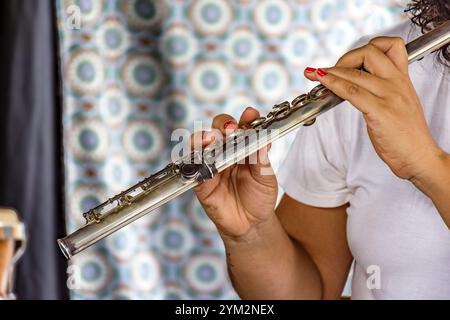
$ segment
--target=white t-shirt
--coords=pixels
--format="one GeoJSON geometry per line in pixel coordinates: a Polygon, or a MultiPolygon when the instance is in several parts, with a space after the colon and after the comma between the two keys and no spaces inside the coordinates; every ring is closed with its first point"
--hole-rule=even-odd
{"type": "MultiPolygon", "coordinates": [[[[316,207],[337,207],[349,202],[347,229],[348,242],[355,261],[352,288],[352,299],[450,299],[450,232],[431,200],[409,182],[396,177],[376,153],[369,138],[363,116],[352,106],[347,102],[320,116],[314,126],[301,128],[278,174],[279,182],[287,194],[298,201],[316,207]]],[[[410,76],[423,105],[428,125],[435,139],[444,150],[450,153],[450,82],[449,69],[436,61],[435,53],[410,66],[410,76]]],[[[409,42],[420,34],[420,29],[407,22],[387,31],[384,35],[399,36],[409,42]]]]}

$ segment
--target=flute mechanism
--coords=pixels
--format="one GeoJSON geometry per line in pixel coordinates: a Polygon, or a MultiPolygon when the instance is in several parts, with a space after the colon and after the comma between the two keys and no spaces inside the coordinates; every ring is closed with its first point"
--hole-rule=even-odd
{"type": "MultiPolygon", "coordinates": [[[[147,214],[157,208],[208,179],[250,156],[260,149],[303,125],[312,125],[316,120],[317,116],[340,104],[343,100],[320,84],[308,93],[300,95],[291,102],[286,101],[275,106],[267,116],[258,118],[245,128],[230,135],[224,143],[213,143],[202,150],[192,152],[188,157],[170,164],[162,170],[84,214],[86,225],[73,233],[58,241],[60,247],[65,256],[69,258],[123,227],[147,214]]],[[[447,22],[406,45],[409,63],[419,60],[428,54],[450,43],[450,21],[447,22]]]]}

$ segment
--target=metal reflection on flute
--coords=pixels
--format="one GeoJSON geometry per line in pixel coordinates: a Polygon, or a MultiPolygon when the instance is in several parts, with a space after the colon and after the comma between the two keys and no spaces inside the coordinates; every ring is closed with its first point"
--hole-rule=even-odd
{"type": "MultiPolygon", "coordinates": [[[[169,165],[164,169],[84,214],[86,225],[73,233],[58,241],[61,250],[68,259],[102,239],[152,211],[208,179],[250,156],[260,149],[303,125],[313,125],[317,116],[340,104],[343,100],[324,87],[319,85],[307,94],[300,95],[290,103],[286,102],[276,105],[269,114],[254,121],[245,130],[241,130],[231,136],[223,143],[210,145],[200,152],[193,152],[188,159],[183,159],[169,165]]],[[[450,20],[406,45],[409,63],[419,60],[428,54],[439,49],[450,42],[450,20]]]]}

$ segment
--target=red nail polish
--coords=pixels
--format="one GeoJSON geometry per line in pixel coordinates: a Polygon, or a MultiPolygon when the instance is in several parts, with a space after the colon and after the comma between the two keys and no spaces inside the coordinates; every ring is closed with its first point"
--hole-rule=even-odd
{"type": "Polygon", "coordinates": [[[235,124],[236,123],[232,120],[225,122],[224,126],[223,124],[224,129],[228,129],[230,126],[235,124]]]}
{"type": "Polygon", "coordinates": [[[327,75],[327,72],[322,69],[318,69],[317,72],[317,73],[319,76],[323,76],[327,75]]]}
{"type": "Polygon", "coordinates": [[[306,73],[312,73],[316,71],[318,69],[315,68],[307,67],[305,70],[306,73]]]}

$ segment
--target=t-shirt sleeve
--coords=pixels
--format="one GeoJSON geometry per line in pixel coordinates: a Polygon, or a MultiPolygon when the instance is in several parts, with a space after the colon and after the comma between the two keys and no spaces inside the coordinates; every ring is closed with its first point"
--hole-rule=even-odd
{"type": "MultiPolygon", "coordinates": [[[[343,205],[349,201],[351,193],[347,186],[346,179],[346,148],[343,144],[344,134],[338,127],[336,123],[335,114],[335,109],[319,117],[315,125],[308,127],[301,127],[298,132],[285,160],[282,162],[277,174],[277,178],[279,183],[287,195],[296,200],[307,205],[326,208],[331,208],[343,205]]],[[[342,105],[337,108],[344,108],[342,105]]]]}

